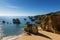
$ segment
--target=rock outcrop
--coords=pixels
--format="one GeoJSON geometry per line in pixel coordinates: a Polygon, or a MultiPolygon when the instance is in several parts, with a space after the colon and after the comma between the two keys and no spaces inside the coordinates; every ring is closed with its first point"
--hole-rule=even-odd
{"type": "Polygon", "coordinates": [[[28,22],[27,22],[24,28],[25,31],[29,33],[37,34],[38,33],[38,29],[36,25],[32,24],[31,24],[28,22]]]}
{"type": "Polygon", "coordinates": [[[37,18],[36,21],[37,24],[40,24],[41,23],[41,19],[39,18],[37,18]]]}
{"type": "Polygon", "coordinates": [[[2,23],[5,23],[5,21],[2,21],[2,23]]]}
{"type": "Polygon", "coordinates": [[[25,21],[28,19],[24,18],[25,21]]]}
{"type": "Polygon", "coordinates": [[[60,33],[60,16],[58,15],[53,16],[55,15],[50,16],[52,15],[46,15],[44,19],[42,20],[41,24],[41,28],[44,30],[49,31],[55,33],[60,33]]]}
{"type": "Polygon", "coordinates": [[[32,26],[32,33],[34,34],[38,34],[38,29],[36,25],[34,23],[32,26]]]}
{"type": "Polygon", "coordinates": [[[13,19],[13,24],[20,24],[20,23],[19,19],[13,19]]]}

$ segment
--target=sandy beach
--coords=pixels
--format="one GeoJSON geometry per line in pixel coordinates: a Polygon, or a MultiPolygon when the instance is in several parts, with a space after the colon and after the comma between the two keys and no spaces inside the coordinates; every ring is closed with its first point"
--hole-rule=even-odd
{"type": "Polygon", "coordinates": [[[58,34],[53,33],[45,31],[40,30],[40,27],[39,30],[37,31],[39,31],[38,35],[34,35],[34,34],[29,35],[24,32],[23,34],[17,36],[13,36],[7,37],[1,40],[60,40],[60,35],[58,34]]]}
{"type": "Polygon", "coordinates": [[[60,35],[59,34],[55,34],[50,32],[42,31],[39,30],[39,34],[37,35],[32,34],[30,35],[25,34],[21,37],[16,38],[15,40],[60,40],[60,35]]]}

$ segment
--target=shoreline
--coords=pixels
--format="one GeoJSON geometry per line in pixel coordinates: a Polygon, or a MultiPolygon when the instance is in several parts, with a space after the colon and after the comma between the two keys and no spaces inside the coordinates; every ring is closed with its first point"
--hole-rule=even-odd
{"type": "Polygon", "coordinates": [[[24,32],[18,35],[10,36],[4,37],[0,40],[14,40],[18,38],[18,37],[22,37],[25,33],[24,32]]]}
{"type": "Polygon", "coordinates": [[[60,35],[58,34],[56,34],[49,32],[41,30],[40,29],[42,28],[38,28],[39,30],[37,31],[41,34],[37,35],[35,35],[33,34],[29,35],[24,32],[22,34],[13,36],[8,37],[1,39],[4,40],[59,40],[60,39],[60,35]]]}
{"type": "Polygon", "coordinates": [[[40,34],[38,35],[33,35],[35,34],[28,35],[24,34],[23,36],[19,37],[16,39],[14,40],[60,40],[60,35],[58,34],[53,33],[45,31],[43,31],[39,26],[38,31],[40,34]]]}

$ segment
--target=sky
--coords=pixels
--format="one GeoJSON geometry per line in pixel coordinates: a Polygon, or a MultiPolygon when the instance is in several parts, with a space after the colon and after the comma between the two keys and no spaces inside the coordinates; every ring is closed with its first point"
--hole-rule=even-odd
{"type": "Polygon", "coordinates": [[[0,16],[30,16],[39,15],[46,14],[51,12],[60,11],[60,0],[0,0],[0,16]]]}

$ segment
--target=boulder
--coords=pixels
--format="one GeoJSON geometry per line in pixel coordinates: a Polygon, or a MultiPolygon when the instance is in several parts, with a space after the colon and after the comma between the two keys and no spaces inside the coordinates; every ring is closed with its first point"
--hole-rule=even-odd
{"type": "Polygon", "coordinates": [[[2,23],[5,23],[5,21],[2,21],[2,23]]]}
{"type": "Polygon", "coordinates": [[[38,29],[36,25],[34,23],[32,26],[32,33],[37,34],[38,34],[38,29]]]}
{"type": "Polygon", "coordinates": [[[38,29],[36,25],[34,24],[30,24],[28,21],[25,25],[24,30],[25,31],[29,33],[37,34],[38,33],[38,29]]]}
{"type": "Polygon", "coordinates": [[[16,24],[20,24],[20,22],[18,18],[17,19],[13,19],[13,23],[16,24]]]}
{"type": "Polygon", "coordinates": [[[28,22],[25,24],[24,31],[29,32],[30,23],[28,22]]]}

